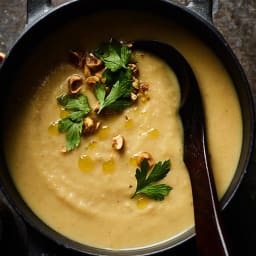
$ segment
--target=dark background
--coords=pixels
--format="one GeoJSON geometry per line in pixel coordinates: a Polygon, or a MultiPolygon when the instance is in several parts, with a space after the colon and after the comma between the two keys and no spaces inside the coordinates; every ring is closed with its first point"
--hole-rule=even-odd
{"type": "MultiPolygon", "coordinates": [[[[214,0],[214,4],[213,13],[215,26],[220,30],[238,58],[244,69],[250,84],[255,101],[256,99],[256,0],[214,0]]],[[[223,214],[226,226],[232,238],[239,249],[237,249],[238,255],[247,256],[256,256],[256,156],[254,152],[253,160],[250,167],[247,172],[237,193],[223,214]]],[[[0,255],[15,255],[16,250],[21,256],[27,242],[29,244],[29,248],[25,255],[41,256],[68,255],[75,255],[61,249],[32,230],[26,231],[25,226],[20,225],[18,230],[14,229],[18,220],[14,221],[7,216],[12,216],[6,209],[1,201],[6,202],[0,192],[0,255]],[[15,230],[12,234],[7,233],[13,229],[15,230]]],[[[25,26],[26,18],[26,0],[0,0],[0,52],[8,52],[14,42],[25,26]]],[[[195,255],[195,246],[193,239],[176,251],[163,254],[176,256],[183,255],[190,256],[195,255]]],[[[55,0],[52,2],[56,5],[68,1],[66,0],[55,0]]],[[[188,0],[175,1],[187,5],[188,0]]]]}

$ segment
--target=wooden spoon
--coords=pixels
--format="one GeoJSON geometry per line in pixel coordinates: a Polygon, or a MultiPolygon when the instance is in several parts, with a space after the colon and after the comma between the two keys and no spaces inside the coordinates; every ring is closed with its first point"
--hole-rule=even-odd
{"type": "Polygon", "coordinates": [[[194,74],[190,66],[182,55],[176,50],[168,44],[157,41],[143,40],[133,42],[133,48],[144,50],[152,53],[158,56],[167,62],[175,72],[179,82],[181,91],[181,97],[180,114],[183,125],[184,133],[184,160],[190,175],[193,197],[196,239],[198,251],[201,256],[220,256],[235,255],[231,250],[228,244],[226,235],[224,233],[223,227],[220,215],[219,204],[212,172],[209,159],[206,140],[204,111],[202,101],[198,84],[194,74]]]}

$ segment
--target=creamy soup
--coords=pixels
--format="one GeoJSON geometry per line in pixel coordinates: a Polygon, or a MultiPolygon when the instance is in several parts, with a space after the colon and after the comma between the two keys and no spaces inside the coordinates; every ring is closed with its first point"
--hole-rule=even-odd
{"type": "MultiPolygon", "coordinates": [[[[99,131],[90,136],[82,138],[80,146],[71,152],[65,153],[61,152],[61,148],[65,143],[65,135],[58,132],[55,121],[64,116],[65,112],[56,103],[56,97],[66,91],[68,77],[74,73],[84,75],[81,71],[69,63],[66,57],[69,50],[76,48],[87,50],[95,49],[101,42],[113,38],[132,40],[139,38],[157,39],[168,42],[181,52],[192,66],[200,86],[207,118],[207,136],[215,180],[219,197],[223,195],[231,181],[239,159],[242,139],[242,128],[240,106],[230,78],[220,61],[203,43],[186,30],[159,17],[154,18],[140,13],[132,14],[123,12],[104,13],[84,18],[59,31],[43,42],[38,48],[38,53],[30,57],[24,66],[34,67],[33,72],[25,67],[14,82],[23,89],[15,92],[17,100],[10,103],[11,118],[6,128],[6,155],[11,174],[19,191],[26,202],[43,221],[60,233],[76,241],[98,247],[115,249],[140,247],[164,241],[184,232],[193,226],[193,204],[189,176],[183,161],[183,133],[178,111],[180,99],[179,85],[174,73],[161,59],[148,53],[136,55],[141,80],[149,84],[148,98],[142,99],[119,114],[103,119],[99,131]],[[162,181],[173,188],[163,201],[155,201],[141,195],[131,199],[136,187],[135,171],[137,167],[135,157],[139,152],[150,152],[156,162],[171,159],[171,170],[162,181]],[[112,138],[120,133],[125,139],[125,149],[121,152],[114,150],[111,145],[112,138]]],[[[84,92],[92,105],[96,99],[89,88],[85,86],[84,92]]]]}

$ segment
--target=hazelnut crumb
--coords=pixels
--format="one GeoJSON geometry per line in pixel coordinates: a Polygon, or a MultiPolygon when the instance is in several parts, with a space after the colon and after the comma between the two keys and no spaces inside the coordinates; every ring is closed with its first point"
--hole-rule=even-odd
{"type": "Polygon", "coordinates": [[[101,123],[98,121],[99,122],[95,122],[95,120],[90,117],[86,117],[84,118],[83,129],[83,134],[86,135],[91,134],[95,132],[99,129],[101,123]]]}
{"type": "Polygon", "coordinates": [[[92,53],[88,53],[90,54],[87,54],[85,59],[85,63],[91,70],[95,72],[101,69],[103,65],[103,62],[92,53]]]}
{"type": "Polygon", "coordinates": [[[112,147],[117,150],[119,151],[123,149],[125,141],[123,136],[122,135],[118,135],[114,137],[113,138],[112,143],[112,147]]]}
{"type": "Polygon", "coordinates": [[[82,87],[83,80],[81,76],[77,74],[75,74],[71,75],[68,79],[68,89],[70,94],[74,94],[79,93],[82,87]]]}
{"type": "Polygon", "coordinates": [[[137,100],[138,96],[138,95],[132,92],[130,97],[133,102],[137,100]]]}
{"type": "Polygon", "coordinates": [[[137,78],[133,77],[133,80],[132,85],[135,89],[139,90],[140,88],[139,80],[137,78]]]}
{"type": "Polygon", "coordinates": [[[131,42],[127,42],[126,44],[128,48],[132,48],[133,47],[133,43],[131,42]]]}
{"type": "Polygon", "coordinates": [[[149,90],[149,84],[147,83],[141,83],[140,86],[140,90],[141,92],[145,92],[149,90]]]}
{"type": "Polygon", "coordinates": [[[67,153],[67,148],[64,146],[63,146],[60,151],[62,153],[67,153]]]}
{"type": "Polygon", "coordinates": [[[128,66],[128,68],[129,66],[131,70],[133,75],[136,76],[138,76],[138,69],[137,65],[133,63],[129,63],[128,66]]]}
{"type": "Polygon", "coordinates": [[[95,76],[97,76],[103,84],[106,82],[106,78],[105,78],[102,76],[104,72],[106,69],[107,68],[102,68],[104,69],[101,69],[95,73],[95,76]]]}
{"type": "Polygon", "coordinates": [[[96,76],[90,76],[86,78],[86,81],[87,85],[92,87],[96,85],[97,82],[99,82],[99,78],[96,76]]]}
{"type": "Polygon", "coordinates": [[[142,161],[145,159],[146,159],[148,163],[150,168],[154,165],[154,161],[152,155],[150,153],[146,152],[143,152],[139,154],[136,158],[136,162],[138,166],[141,166],[142,161]]]}
{"type": "Polygon", "coordinates": [[[97,101],[94,106],[93,110],[96,114],[98,112],[100,108],[100,104],[99,101],[97,101]]]}
{"type": "Polygon", "coordinates": [[[85,77],[86,78],[91,76],[91,72],[88,66],[86,65],[84,65],[84,70],[83,70],[85,77]]]}

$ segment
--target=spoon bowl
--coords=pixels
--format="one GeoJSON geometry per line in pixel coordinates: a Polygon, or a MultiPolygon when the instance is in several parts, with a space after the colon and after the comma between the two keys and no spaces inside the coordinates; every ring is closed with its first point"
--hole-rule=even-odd
{"type": "Polygon", "coordinates": [[[208,256],[220,256],[235,255],[233,252],[231,255],[231,249],[225,233],[221,219],[218,199],[214,180],[209,159],[206,138],[205,117],[201,94],[196,78],[190,66],[184,57],[173,47],[163,42],[146,40],[140,40],[133,43],[134,48],[150,52],[164,60],[173,70],[177,77],[180,87],[181,94],[180,113],[184,131],[184,161],[187,167],[190,177],[193,197],[196,239],[199,255],[208,256]]]}

